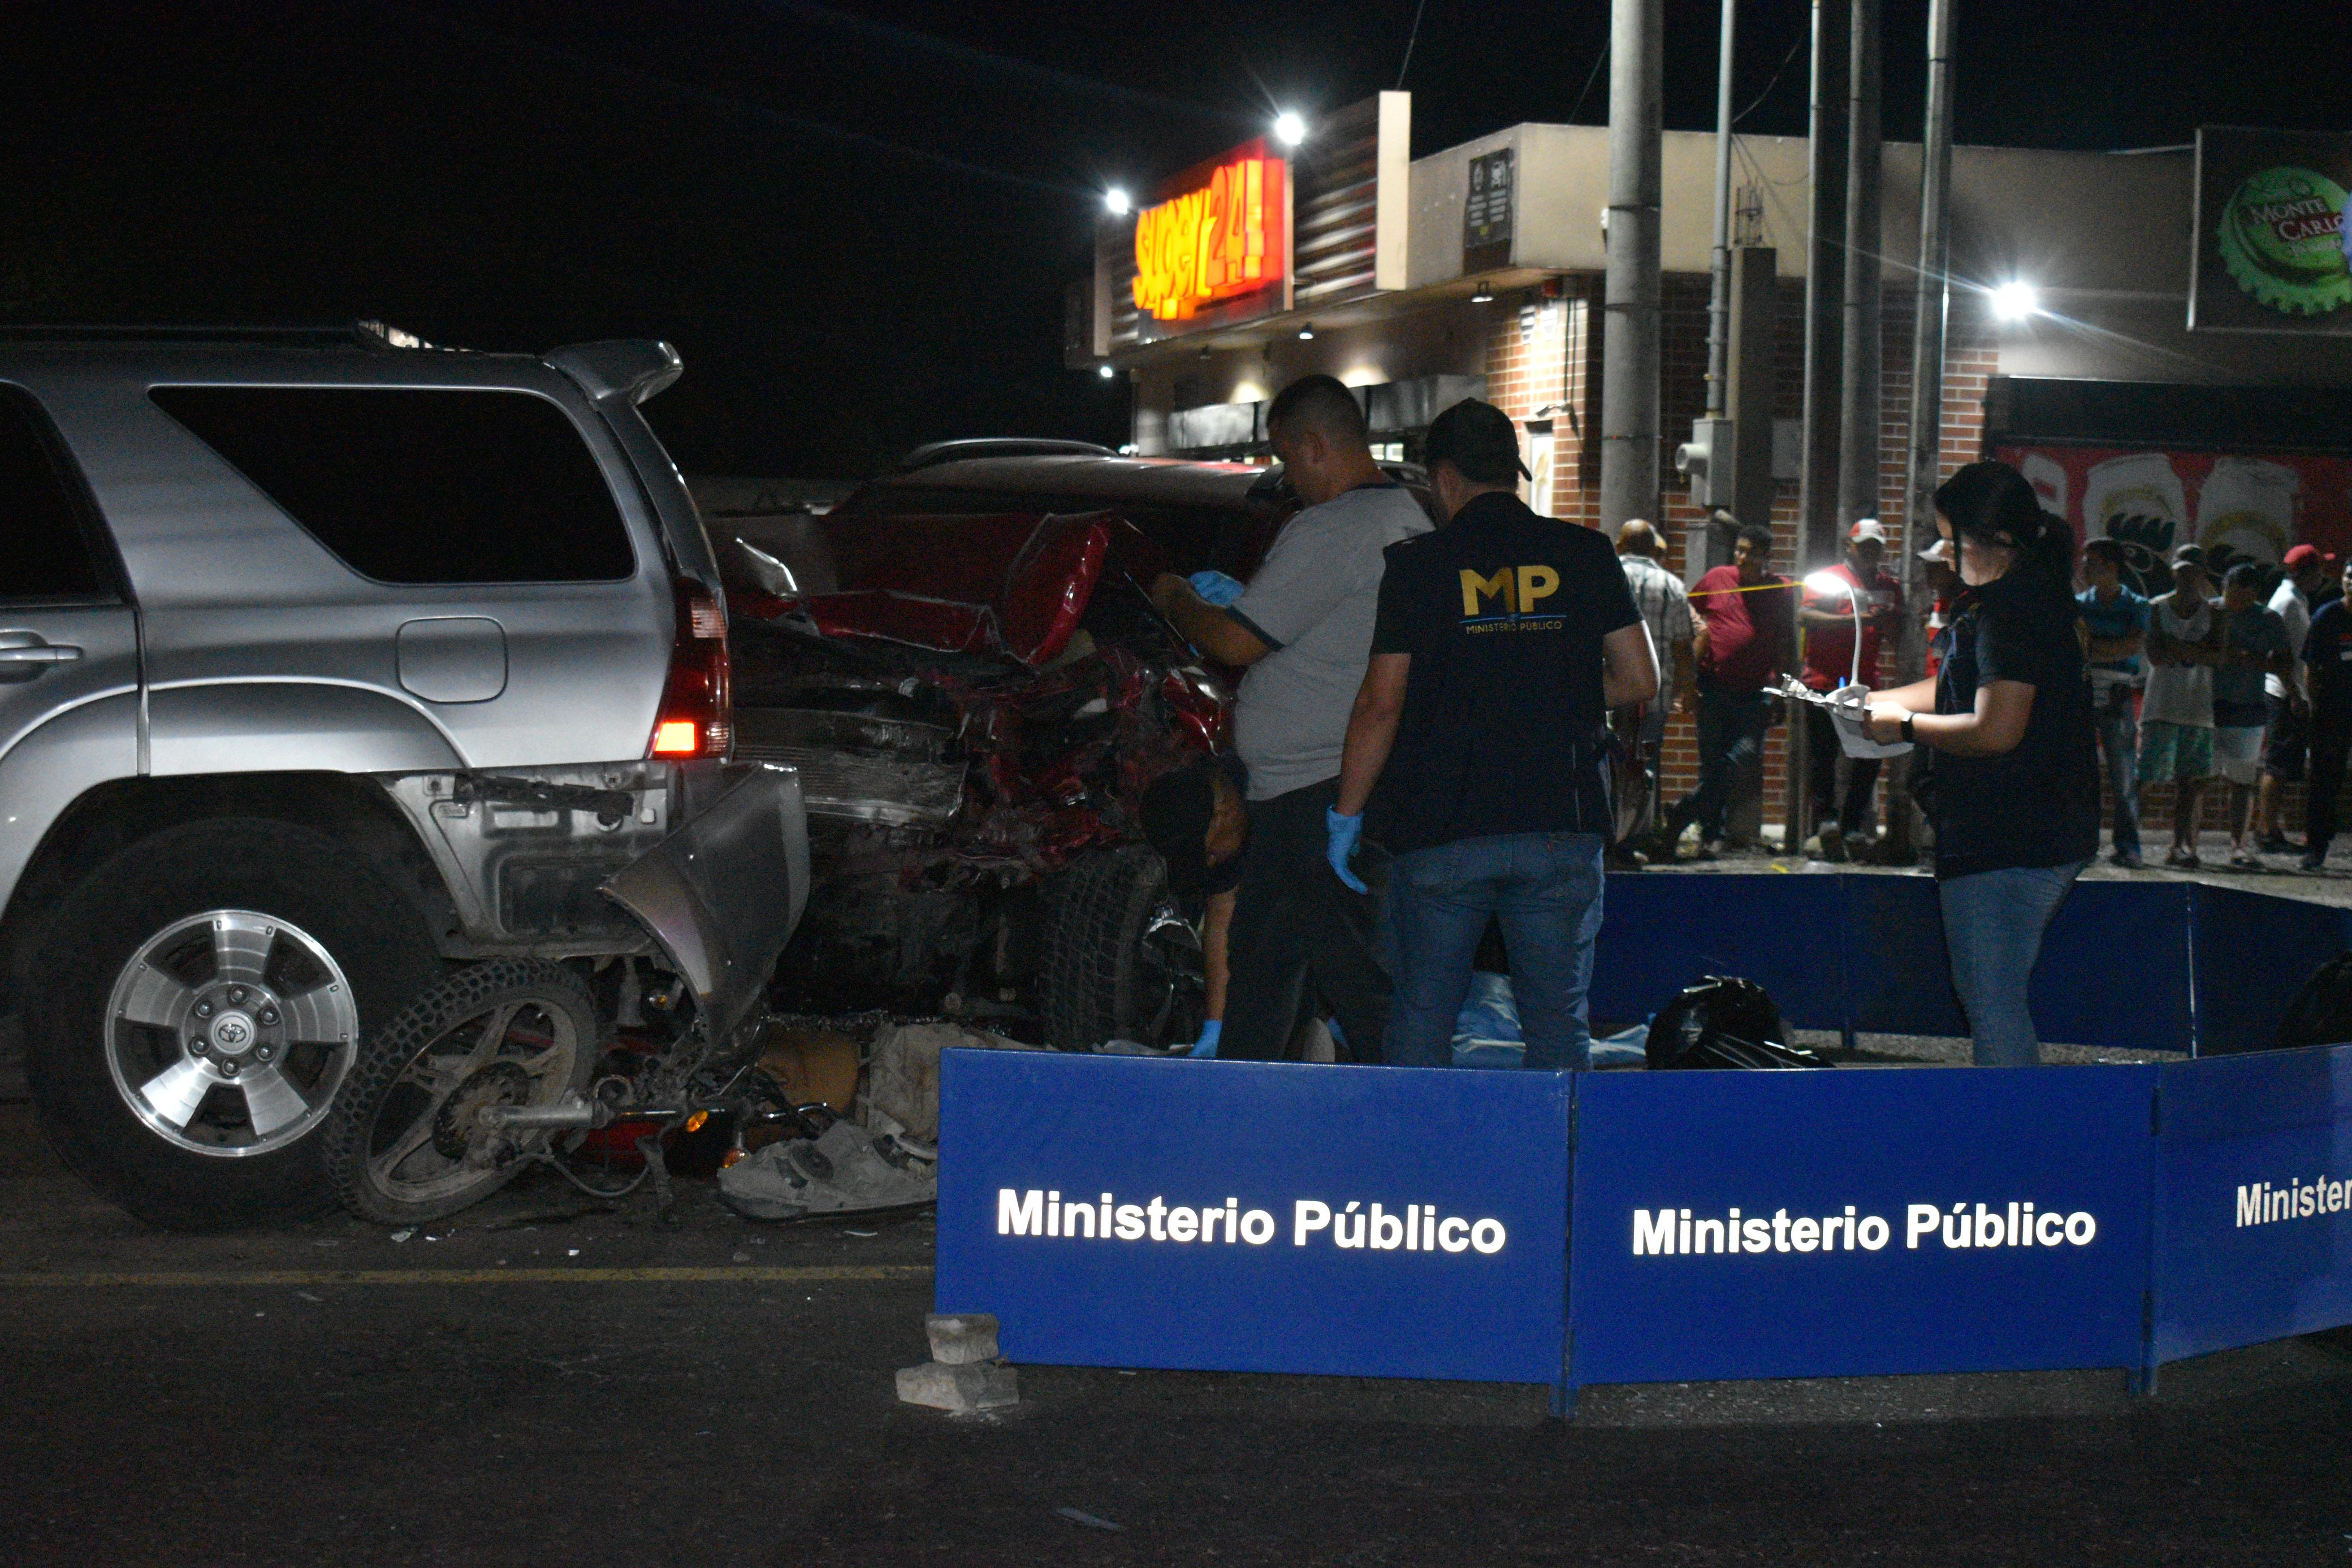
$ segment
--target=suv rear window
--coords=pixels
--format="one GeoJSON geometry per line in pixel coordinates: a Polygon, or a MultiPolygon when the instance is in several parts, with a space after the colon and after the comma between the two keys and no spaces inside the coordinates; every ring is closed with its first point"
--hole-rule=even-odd
{"type": "Polygon", "coordinates": [[[5,567],[0,567],[0,601],[112,597],[109,577],[93,552],[77,483],[63,466],[65,460],[43,412],[27,392],[15,386],[0,386],[0,539],[5,542],[5,567]]]}
{"type": "Polygon", "coordinates": [[[570,418],[555,404],[527,392],[394,388],[163,386],[150,392],[155,403],[225,458],[348,567],[369,579],[401,584],[613,581],[632,575],[635,562],[628,534],[603,474],[570,418]]]}

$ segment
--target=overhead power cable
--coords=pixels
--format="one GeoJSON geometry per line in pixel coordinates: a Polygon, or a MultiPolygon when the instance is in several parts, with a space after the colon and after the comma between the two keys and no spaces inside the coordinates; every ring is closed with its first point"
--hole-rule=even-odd
{"type": "Polygon", "coordinates": [[[1733,117],[1732,124],[1736,125],[1744,120],[1768,99],[1790,64],[1794,60],[1808,40],[1801,35],[1777,68],[1762,90],[1749,105],[1733,117]]]}
{"type": "Polygon", "coordinates": [[[1418,0],[1405,50],[1397,80],[1397,90],[1402,90],[1426,6],[1427,0],[1418,0]]]}
{"type": "Polygon", "coordinates": [[[1574,123],[1577,114],[1609,57],[1612,45],[1610,41],[1604,41],[1603,47],[1597,57],[1586,81],[1566,120],[1567,123],[1574,123]]]}

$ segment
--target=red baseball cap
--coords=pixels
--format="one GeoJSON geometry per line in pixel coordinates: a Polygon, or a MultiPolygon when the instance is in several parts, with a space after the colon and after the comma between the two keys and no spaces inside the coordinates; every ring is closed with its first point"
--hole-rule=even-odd
{"type": "Polygon", "coordinates": [[[2283,565],[2289,571],[2296,570],[2307,564],[2331,564],[2330,559],[2314,546],[2307,543],[2299,543],[2289,549],[2284,558],[2283,565]]]}

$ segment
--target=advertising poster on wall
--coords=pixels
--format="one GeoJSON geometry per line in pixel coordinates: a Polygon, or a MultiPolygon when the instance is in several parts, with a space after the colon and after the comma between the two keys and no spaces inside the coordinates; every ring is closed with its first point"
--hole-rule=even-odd
{"type": "Polygon", "coordinates": [[[2210,128],[2200,130],[2197,146],[2197,208],[2189,324],[2192,330],[2352,335],[2352,234],[2343,216],[2352,184],[2352,135],[2210,128]]]}
{"type": "Polygon", "coordinates": [[[2125,543],[2134,569],[2143,573],[2161,561],[2175,545],[2194,541],[2206,549],[2217,572],[2242,559],[2276,567],[2292,544],[2308,542],[2332,556],[2352,549],[2352,455],[2301,454],[2242,455],[2008,443],[1996,444],[1990,455],[2021,468],[2049,510],[2071,523],[2080,538],[2109,537],[2125,543]]]}
{"type": "Polygon", "coordinates": [[[1463,235],[1463,269],[1468,271],[1509,266],[1512,255],[1515,204],[1515,151],[1507,147],[1472,158],[1468,162],[1463,235]]]}

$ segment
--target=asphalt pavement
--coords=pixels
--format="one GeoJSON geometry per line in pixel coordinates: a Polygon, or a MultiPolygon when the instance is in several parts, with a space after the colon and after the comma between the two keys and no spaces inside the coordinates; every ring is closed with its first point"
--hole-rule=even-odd
{"type": "Polygon", "coordinates": [[[221,1238],[151,1233],[87,1193],[47,1157],[23,1104],[0,1105],[0,1331],[10,1407],[0,1435],[10,1564],[1063,1563],[2318,1563],[2352,1556],[2352,1337],[2296,1340],[2168,1368],[2158,1397],[2133,1399],[2116,1373],[1591,1388],[1571,1425],[1549,1419],[1542,1390],[1505,1386],[1024,1367],[1016,1410],[958,1418],[895,1403],[892,1372],[924,1358],[931,1222],[753,1226],[720,1209],[709,1184],[687,1181],[667,1222],[646,1194],[604,1205],[545,1179],[405,1239],[336,1217],[221,1238]]]}

